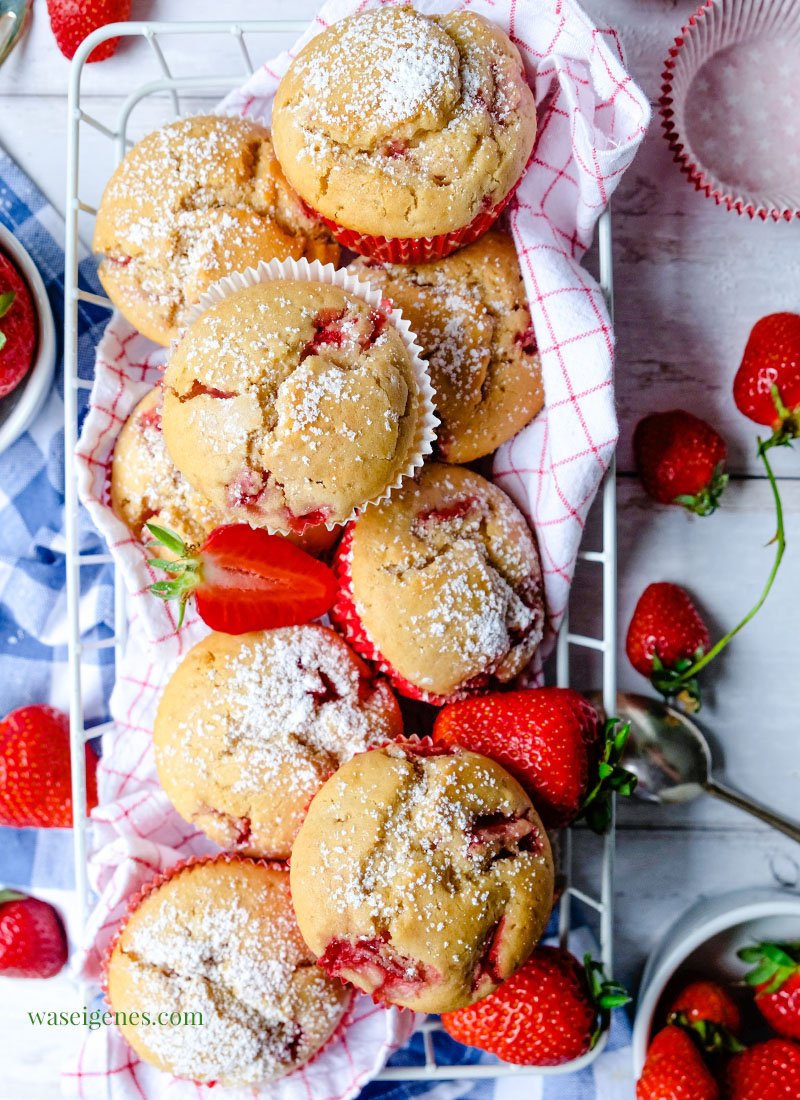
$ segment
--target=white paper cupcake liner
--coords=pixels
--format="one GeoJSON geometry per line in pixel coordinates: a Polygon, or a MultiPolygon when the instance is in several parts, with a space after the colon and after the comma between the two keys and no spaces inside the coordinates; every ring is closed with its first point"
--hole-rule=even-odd
{"type": "MultiPolygon", "coordinates": [[[[231,295],[248,287],[281,279],[338,286],[376,308],[387,301],[385,295],[347,271],[319,261],[287,260],[260,261],[257,267],[230,274],[212,284],[187,314],[187,328],[212,306],[231,295]]],[[[409,355],[419,401],[419,413],[416,430],[407,464],[379,496],[363,501],[344,519],[324,523],[328,530],[343,527],[369,505],[387,500],[394,489],[399,488],[404,478],[412,476],[432,451],[439,419],[435,413],[434,393],[420,346],[409,324],[399,309],[392,307],[387,317],[400,336],[409,355]]],[[[269,533],[277,533],[274,528],[267,526],[269,533]]]]}
{"type": "Polygon", "coordinates": [[[696,189],[725,207],[755,219],[790,220],[800,215],[800,135],[794,128],[800,111],[800,87],[796,79],[797,59],[800,55],[800,4],[795,0],[706,0],[682,29],[665,63],[660,108],[663,126],[675,159],[696,189]]]}

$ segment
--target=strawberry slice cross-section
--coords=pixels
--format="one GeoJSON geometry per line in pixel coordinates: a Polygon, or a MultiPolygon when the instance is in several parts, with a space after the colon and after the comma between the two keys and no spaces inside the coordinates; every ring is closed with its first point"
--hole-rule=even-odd
{"type": "Polygon", "coordinates": [[[302,624],[323,615],[333,604],[337,586],[335,576],[329,568],[283,537],[243,524],[221,526],[215,529],[195,554],[176,533],[148,522],[148,531],[174,556],[174,560],[150,559],[150,565],[167,573],[167,578],[153,584],[150,591],[164,600],[178,599],[180,606],[178,629],[182,624],[187,601],[193,594],[199,616],[210,628],[230,635],[302,624]]]}

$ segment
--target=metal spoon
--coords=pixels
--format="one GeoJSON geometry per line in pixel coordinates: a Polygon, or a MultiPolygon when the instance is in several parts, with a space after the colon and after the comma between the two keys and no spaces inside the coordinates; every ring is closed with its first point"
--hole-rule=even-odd
{"type": "Polygon", "coordinates": [[[32,0],[0,0],[0,65],[4,62],[21,37],[27,23],[31,10],[32,0]]]}
{"type": "Polygon", "coordinates": [[[617,697],[617,717],[630,723],[631,728],[622,763],[639,778],[634,794],[647,801],[670,804],[686,802],[706,793],[749,813],[784,833],[795,841],[800,842],[800,825],[716,781],[711,775],[711,753],[704,734],[690,717],[659,700],[636,694],[619,693],[617,697]]]}

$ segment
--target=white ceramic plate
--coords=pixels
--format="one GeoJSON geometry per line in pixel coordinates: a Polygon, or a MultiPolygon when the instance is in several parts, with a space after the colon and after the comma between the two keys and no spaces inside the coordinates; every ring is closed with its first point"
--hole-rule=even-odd
{"type": "Polygon", "coordinates": [[[633,1058],[636,1077],[640,1075],[645,1059],[654,1019],[667,986],[679,972],[684,971],[688,980],[702,974],[723,982],[740,980],[750,967],[735,956],[739,948],[760,940],[800,940],[800,894],[768,888],[738,891],[700,901],[678,918],[649,958],[643,975],[633,1030],[633,1058]]]}
{"type": "Polygon", "coordinates": [[[29,285],[38,315],[38,341],[36,357],[30,369],[17,387],[4,397],[0,398],[0,453],[4,450],[24,432],[39,412],[50,389],[54,373],[56,348],[53,316],[42,279],[33,261],[22,245],[4,225],[0,224],[0,248],[12,258],[29,285]]]}

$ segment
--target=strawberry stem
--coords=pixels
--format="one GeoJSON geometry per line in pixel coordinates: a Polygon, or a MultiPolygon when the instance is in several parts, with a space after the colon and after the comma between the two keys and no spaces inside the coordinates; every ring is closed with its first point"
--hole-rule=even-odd
{"type": "MultiPolygon", "coordinates": [[[[13,303],[16,297],[16,291],[8,291],[0,295],[0,318],[4,317],[13,303]]],[[[5,346],[7,339],[4,333],[0,332],[0,351],[5,346]]]]}
{"type": "Polygon", "coordinates": [[[680,673],[670,684],[671,694],[676,694],[679,687],[688,686],[698,672],[712,661],[758,612],[766,600],[777,574],[786,546],[782,504],[776,480],[766,454],[766,448],[758,437],[758,455],[763,462],[772,491],[775,504],[777,530],[775,535],[767,545],[776,542],[776,553],[773,566],[764,589],[758,601],[742,620],[706,653],[697,659],[680,673]]]}
{"type": "Polygon", "coordinates": [[[763,458],[767,450],[776,446],[791,446],[794,439],[800,436],[800,409],[796,409],[792,412],[785,406],[776,383],[772,383],[771,388],[771,395],[776,411],[779,424],[770,438],[762,442],[759,438],[759,455],[763,458]]]}
{"type": "Polygon", "coordinates": [[[619,718],[611,718],[606,723],[604,730],[604,744],[603,755],[598,766],[598,780],[584,800],[581,812],[590,828],[595,832],[601,834],[608,830],[611,820],[611,795],[615,793],[626,795],[632,794],[638,778],[619,764],[630,730],[630,723],[621,724],[619,718]]]}
{"type": "Polygon", "coordinates": [[[590,1049],[594,1047],[601,1033],[608,1026],[611,1010],[630,1002],[631,998],[626,988],[620,983],[606,977],[601,964],[593,960],[590,954],[585,954],[584,959],[584,971],[591,1002],[597,1011],[598,1021],[592,1036],[590,1049]]]}
{"type": "Polygon", "coordinates": [[[153,568],[163,570],[170,575],[168,579],[155,582],[150,587],[151,593],[166,601],[179,599],[179,615],[176,629],[180,629],[184,619],[186,602],[193,591],[202,581],[202,562],[199,557],[193,556],[183,540],[176,533],[152,523],[147,523],[146,527],[154,537],[155,541],[148,544],[150,546],[161,544],[177,557],[173,561],[159,558],[149,559],[148,564],[153,568]]]}
{"type": "Polygon", "coordinates": [[[728,1028],[709,1020],[702,1019],[692,1021],[684,1012],[671,1012],[667,1018],[667,1024],[680,1027],[698,1040],[704,1051],[709,1054],[718,1053],[737,1053],[747,1048],[738,1040],[728,1028]]]}
{"type": "Polygon", "coordinates": [[[673,498],[673,502],[682,506],[690,512],[702,517],[712,514],[719,505],[720,498],[728,482],[729,476],[724,470],[725,462],[721,461],[715,466],[710,484],[694,495],[679,495],[673,498]]]}

